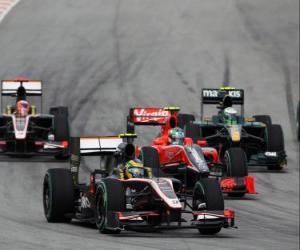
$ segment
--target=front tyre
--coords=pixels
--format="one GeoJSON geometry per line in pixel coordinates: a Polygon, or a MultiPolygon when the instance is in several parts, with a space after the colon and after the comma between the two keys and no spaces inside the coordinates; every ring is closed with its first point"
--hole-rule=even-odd
{"type": "Polygon", "coordinates": [[[244,177],[248,175],[247,157],[243,149],[238,147],[233,147],[235,148],[230,148],[226,151],[224,156],[224,160],[226,167],[226,176],[231,177],[244,177]]]}
{"type": "Polygon", "coordinates": [[[97,189],[96,202],[96,225],[100,232],[104,234],[117,234],[122,231],[116,226],[118,226],[113,216],[109,216],[110,213],[116,212],[120,212],[125,210],[125,200],[124,189],[122,184],[123,183],[116,179],[108,178],[102,180],[104,181],[100,183],[97,189]]]}
{"type": "MultiPolygon", "coordinates": [[[[268,129],[268,132],[267,151],[272,152],[284,152],[285,148],[284,143],[284,138],[283,131],[281,126],[276,124],[272,124],[268,129]]],[[[283,168],[283,164],[281,163],[277,163],[279,164],[268,166],[269,171],[270,170],[282,170],[283,168]]]]}
{"type": "MultiPolygon", "coordinates": [[[[243,149],[238,147],[234,148],[230,148],[226,151],[224,156],[224,160],[226,167],[226,171],[225,175],[228,177],[233,177],[242,178],[248,175],[248,168],[247,157],[243,149]]],[[[245,191],[241,191],[239,192],[235,191],[234,193],[228,193],[228,196],[233,197],[242,197],[245,195],[245,191]]]]}
{"type": "MultiPolygon", "coordinates": [[[[221,189],[219,183],[216,179],[208,178],[203,178],[198,181],[195,185],[193,195],[193,210],[196,211],[201,211],[201,204],[206,204],[205,209],[206,210],[210,210],[223,211],[224,209],[224,200],[221,189]]],[[[199,232],[204,235],[212,235],[216,234],[221,231],[222,227],[223,226],[215,226],[217,227],[209,228],[198,228],[199,232]]]]}

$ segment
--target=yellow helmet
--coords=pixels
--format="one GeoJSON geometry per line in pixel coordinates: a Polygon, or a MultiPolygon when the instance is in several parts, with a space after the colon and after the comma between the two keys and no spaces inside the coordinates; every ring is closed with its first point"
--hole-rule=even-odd
{"type": "Polygon", "coordinates": [[[127,162],[125,167],[124,174],[125,179],[136,178],[144,178],[145,176],[145,172],[143,164],[138,160],[137,159],[135,160],[131,160],[127,162]]]}

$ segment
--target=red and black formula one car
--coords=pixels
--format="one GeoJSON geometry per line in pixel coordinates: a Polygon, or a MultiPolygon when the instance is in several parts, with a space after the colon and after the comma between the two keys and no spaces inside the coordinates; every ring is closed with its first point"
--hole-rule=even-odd
{"type": "Polygon", "coordinates": [[[1,111],[5,105],[4,112],[0,117],[0,155],[5,155],[17,157],[26,157],[38,155],[46,155],[53,156],[58,159],[64,159],[68,157],[69,153],[69,136],[68,109],[65,107],[56,107],[50,108],[50,114],[41,114],[36,105],[40,105],[42,111],[42,82],[24,79],[1,81],[1,111]]]}
{"type": "Polygon", "coordinates": [[[72,138],[71,143],[72,152],[70,169],[49,169],[45,176],[43,187],[43,202],[46,219],[50,222],[68,221],[75,219],[86,222],[95,223],[101,233],[119,233],[123,230],[155,230],[185,228],[196,228],[203,234],[216,234],[223,228],[234,227],[234,211],[224,209],[224,204],[222,194],[220,189],[213,193],[206,190],[217,181],[213,179],[196,182],[191,204],[186,201],[182,203],[176,194],[175,186],[172,179],[161,177],[152,177],[151,169],[145,167],[135,156],[135,147],[130,141],[133,135],[126,134],[120,137],[72,138]],[[84,167],[92,170],[90,174],[90,181],[86,183],[79,183],[79,177],[80,169],[86,164],[85,159],[94,156],[100,160],[84,167]],[[114,162],[114,168],[99,163],[104,155],[112,158],[114,162]],[[122,171],[122,174],[115,174],[122,171]]]}
{"type": "Polygon", "coordinates": [[[237,168],[240,163],[229,155],[228,160],[225,165],[221,163],[217,150],[207,146],[206,140],[199,140],[194,144],[192,139],[181,135],[181,142],[172,143],[170,140],[173,132],[178,130],[180,135],[180,129],[177,128],[179,120],[183,120],[185,118],[180,116],[178,107],[170,107],[168,108],[132,108],[127,119],[127,128],[128,132],[134,132],[137,125],[157,126],[161,126],[161,131],[159,136],[153,140],[151,147],[141,147],[140,152],[140,158],[143,159],[145,155],[144,163],[147,165],[160,165],[160,174],[173,177],[180,180],[184,184],[186,191],[191,191],[201,176],[213,175],[219,177],[222,191],[232,196],[236,195],[240,196],[246,193],[255,194],[254,179],[252,176],[239,176],[231,175],[231,168],[237,168]],[[160,159],[154,158],[157,151],[160,159]]]}

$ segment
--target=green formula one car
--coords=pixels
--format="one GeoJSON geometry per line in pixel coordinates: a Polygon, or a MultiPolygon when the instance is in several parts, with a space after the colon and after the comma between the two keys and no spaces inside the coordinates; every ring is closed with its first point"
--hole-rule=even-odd
{"type": "Polygon", "coordinates": [[[200,121],[190,121],[185,124],[185,130],[186,136],[191,137],[196,142],[206,140],[209,146],[215,147],[219,152],[220,159],[224,162],[231,156],[230,158],[242,159],[246,158],[247,165],[240,168],[236,168],[230,171],[235,171],[234,175],[247,175],[248,170],[247,166],[266,166],[271,170],[281,170],[287,163],[287,157],[284,145],[284,136],[281,126],[277,124],[273,124],[270,115],[256,115],[250,118],[245,118],[244,113],[244,90],[231,87],[223,87],[219,89],[202,89],[201,116],[200,121]],[[218,113],[208,118],[204,118],[204,104],[217,105],[218,113]],[[241,106],[240,113],[233,106],[241,106]]]}

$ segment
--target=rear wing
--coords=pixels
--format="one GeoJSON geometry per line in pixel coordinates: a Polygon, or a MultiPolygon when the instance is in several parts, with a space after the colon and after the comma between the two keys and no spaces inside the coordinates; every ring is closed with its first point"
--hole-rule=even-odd
{"type": "Polygon", "coordinates": [[[202,89],[202,103],[205,104],[218,104],[223,101],[223,98],[228,95],[232,99],[232,103],[236,105],[243,105],[244,103],[244,90],[242,89],[229,88],[223,87],[225,88],[215,89],[211,88],[202,89]]]}
{"type": "Polygon", "coordinates": [[[121,134],[117,136],[106,136],[84,137],[72,137],[71,140],[71,152],[72,154],[80,156],[97,155],[101,156],[102,155],[110,155],[115,153],[120,150],[119,149],[120,144],[124,143],[125,142],[128,144],[133,142],[134,138],[138,137],[137,136],[136,134],[132,134],[129,133],[125,134],[121,134]]]}
{"type": "Polygon", "coordinates": [[[79,155],[77,156],[92,155],[107,155],[115,153],[117,151],[118,147],[123,141],[123,139],[119,137],[113,136],[109,137],[75,137],[71,138],[71,148],[72,154],[79,155]]]}
{"type": "Polygon", "coordinates": [[[20,86],[22,86],[25,88],[27,97],[28,96],[42,96],[42,83],[41,81],[23,80],[3,80],[5,81],[1,81],[1,94],[2,96],[6,96],[17,95],[17,92],[20,86]]]}
{"type": "Polygon", "coordinates": [[[118,136],[94,137],[72,137],[70,141],[71,141],[71,152],[70,169],[72,173],[73,179],[75,183],[78,183],[78,175],[82,156],[107,156],[114,155],[118,152],[125,154],[129,154],[134,155],[135,151],[135,148],[132,143],[131,143],[136,136],[135,134],[122,134],[118,136]]]}
{"type": "Polygon", "coordinates": [[[136,107],[130,109],[129,115],[127,118],[127,132],[133,133],[134,131],[134,126],[137,125],[158,126],[166,125],[168,121],[171,116],[178,113],[180,109],[181,108],[175,107],[170,107],[160,108],[150,107],[146,108],[136,107]]]}
{"type": "Polygon", "coordinates": [[[229,96],[233,105],[241,105],[243,110],[244,100],[244,90],[242,89],[237,89],[233,87],[222,87],[218,89],[216,88],[204,88],[202,89],[201,98],[201,119],[203,119],[203,105],[206,104],[219,104],[223,101],[225,96],[229,96]]]}

